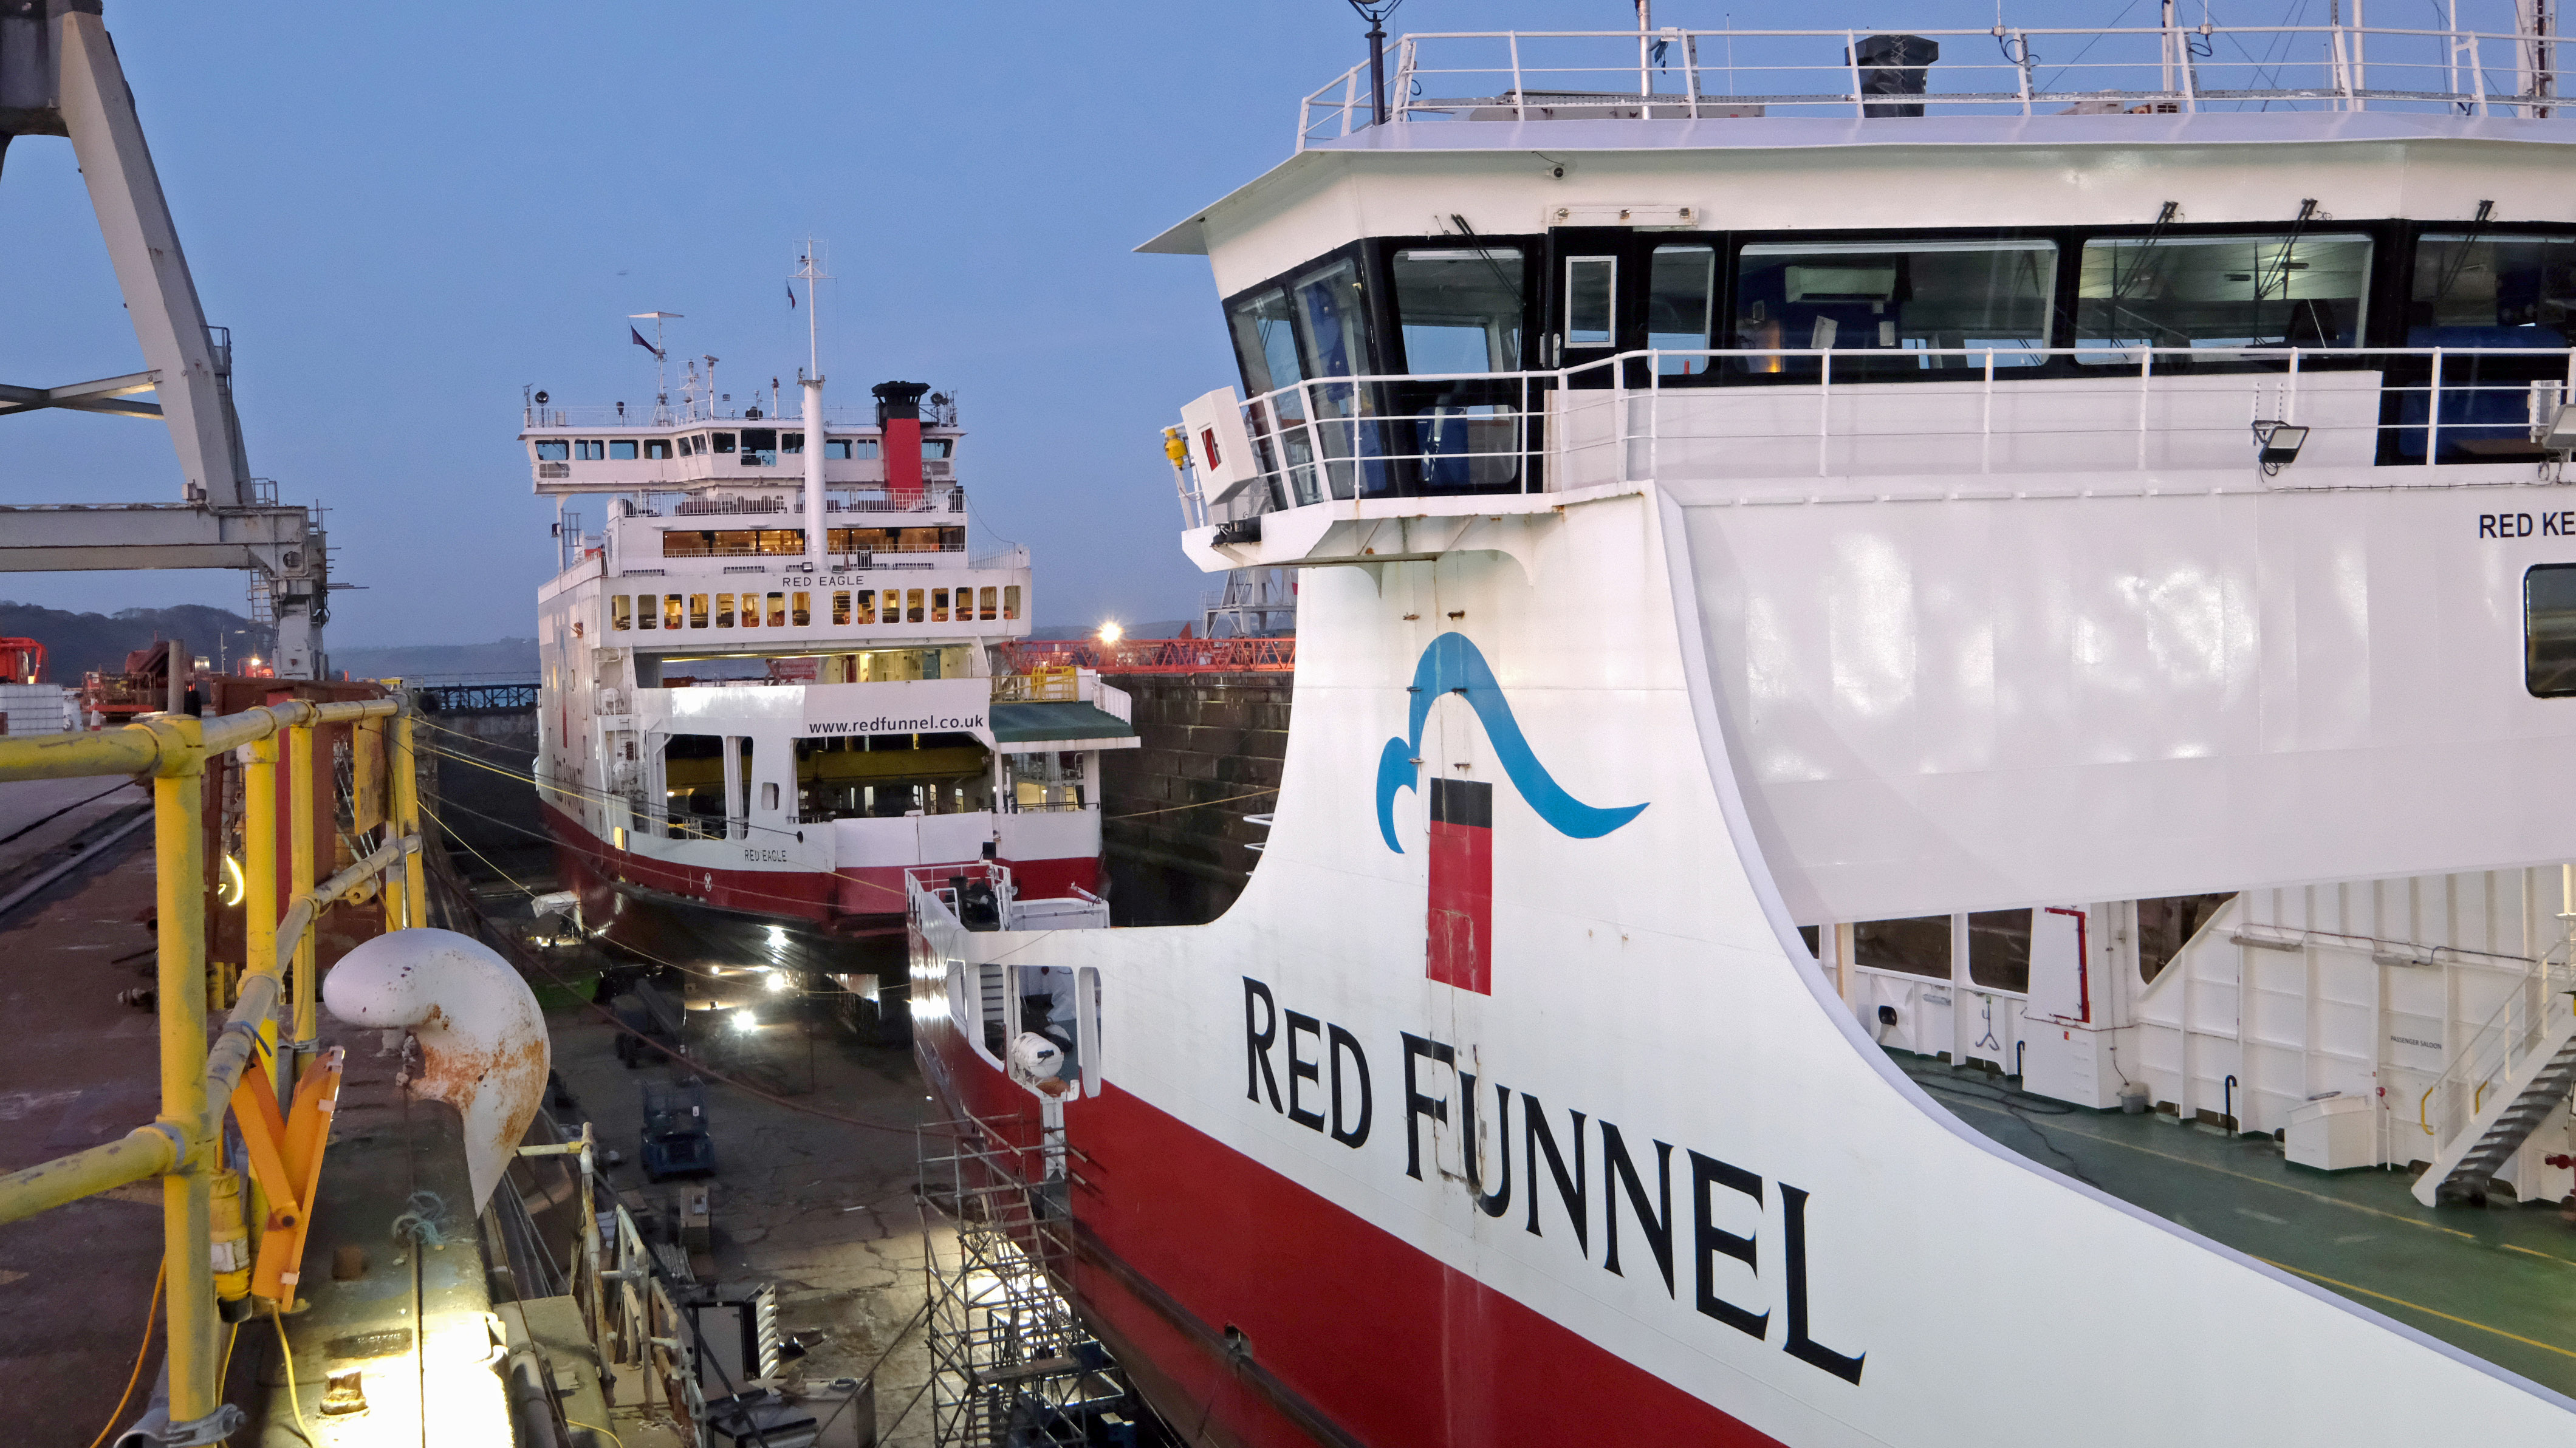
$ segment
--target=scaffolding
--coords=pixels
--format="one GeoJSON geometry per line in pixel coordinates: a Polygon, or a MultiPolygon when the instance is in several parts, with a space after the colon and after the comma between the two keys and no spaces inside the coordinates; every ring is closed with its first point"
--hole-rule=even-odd
{"type": "Polygon", "coordinates": [[[1136,1442],[1136,1410],[1125,1379],[1058,1288],[1073,1256],[1066,1154],[1058,1121],[1044,1124],[1039,1147],[1015,1147],[997,1124],[971,1119],[924,1125],[917,1139],[924,1202],[951,1215],[955,1242],[945,1246],[931,1234],[926,1260],[933,1439],[938,1448],[1072,1448],[1076,1445],[1136,1442]]]}

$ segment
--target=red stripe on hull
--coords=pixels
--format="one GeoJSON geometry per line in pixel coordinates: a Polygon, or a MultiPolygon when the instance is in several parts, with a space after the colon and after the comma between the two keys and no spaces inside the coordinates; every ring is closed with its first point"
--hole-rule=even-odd
{"type": "MultiPolygon", "coordinates": [[[[1776,1441],[1113,1085],[1067,1108],[1068,1143],[1084,1155],[1073,1207],[1084,1245],[1070,1282],[1076,1301],[1169,1425],[1205,1445],[1367,1444],[1375,1448],[1501,1448],[1538,1443],[1617,1442],[1759,1445],[1776,1441]],[[1239,1359],[1225,1352],[1226,1327],[1249,1341],[1239,1359]]],[[[951,1110],[991,1120],[1034,1117],[1035,1099],[981,1059],[947,1020],[934,1016],[915,1032],[925,1074],[951,1110]]]]}
{"type": "MultiPolygon", "coordinates": [[[[908,867],[933,877],[966,866],[968,860],[913,866],[855,867],[834,872],[731,869],[684,865],[613,847],[553,805],[541,805],[567,878],[583,880],[583,905],[593,918],[608,919],[611,891],[619,882],[695,901],[717,909],[801,921],[845,934],[900,924],[906,914],[904,878],[908,867]]],[[[1089,857],[1006,861],[1024,898],[1064,898],[1075,887],[1097,893],[1099,861],[1089,857]]]]}

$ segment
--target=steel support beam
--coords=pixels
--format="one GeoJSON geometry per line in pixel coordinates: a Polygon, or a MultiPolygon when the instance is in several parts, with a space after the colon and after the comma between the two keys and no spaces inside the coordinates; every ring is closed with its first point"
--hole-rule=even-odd
{"type": "Polygon", "coordinates": [[[158,395],[185,478],[185,499],[227,508],[245,503],[248,471],[230,391],[229,347],[220,347],[209,329],[112,42],[99,16],[75,11],[62,15],[58,33],[59,109],[76,155],[147,365],[160,375],[158,395]]]}
{"type": "Polygon", "coordinates": [[[137,393],[154,390],[158,385],[158,372],[147,372],[52,388],[32,388],[0,383],[0,415],[50,408],[159,419],[165,415],[158,404],[124,400],[137,393]]]}

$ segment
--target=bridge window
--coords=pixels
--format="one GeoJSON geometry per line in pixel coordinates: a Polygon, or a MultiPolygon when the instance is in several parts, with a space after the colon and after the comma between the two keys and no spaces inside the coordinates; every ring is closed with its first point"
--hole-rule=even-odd
{"type": "Polygon", "coordinates": [[[2576,695],[2576,565],[2544,565],[2530,568],[2525,575],[2526,632],[2526,687],[2536,697],[2564,697],[2576,695]]]}
{"type": "Polygon", "coordinates": [[[680,457],[684,458],[696,455],[703,450],[699,439],[694,436],[682,436],[676,440],[680,457]]]}
{"type": "Polygon", "coordinates": [[[617,631],[628,631],[632,625],[632,601],[627,595],[612,595],[608,599],[611,628],[617,631]]]}
{"type": "Polygon", "coordinates": [[[1566,259],[1565,311],[1565,345],[1572,347],[1608,347],[1615,339],[1615,302],[1617,262],[1615,257],[1573,257],[1566,259]]]}
{"type": "Polygon", "coordinates": [[[536,457],[540,461],[570,461],[570,441],[565,439],[540,439],[535,442],[536,457]]]}
{"type": "Polygon", "coordinates": [[[1446,247],[1397,250],[1390,267],[1407,371],[1419,374],[1505,372],[1520,369],[1523,314],[1523,255],[1517,247],[1446,247]]]}
{"type": "MultiPolygon", "coordinates": [[[[719,454],[730,454],[736,452],[736,434],[732,432],[714,432],[712,436],[712,452],[719,454]]],[[[705,446],[705,440],[702,435],[701,444],[705,446]]]]}
{"type": "Polygon", "coordinates": [[[2363,235],[2271,236],[2105,239],[2089,240],[2083,247],[2076,324],[2079,363],[2137,365],[2136,347],[2350,347],[2359,339],[2371,259],[2371,241],[2363,235]]]}
{"type": "MultiPolygon", "coordinates": [[[[1893,241],[1864,243],[1755,244],[1743,247],[1737,274],[1737,346],[1877,354],[1834,360],[1837,376],[1857,365],[1876,375],[1891,370],[1983,370],[1983,355],[1904,356],[1942,348],[1996,349],[1996,366],[2037,365],[2047,344],[2057,253],[2054,243],[2042,241],[1893,241]]],[[[1772,355],[1739,359],[1738,366],[1753,373],[1815,373],[1821,369],[1817,358],[1772,355]]]]}
{"type": "Polygon", "coordinates": [[[1285,290],[1272,289],[1230,307],[1229,320],[1248,392],[1256,396],[1302,380],[1285,290]]]}
{"type": "Polygon", "coordinates": [[[2501,235],[2427,234],[2418,240],[2409,317],[2409,346],[2562,347],[2570,331],[2569,312],[2576,307],[2576,237],[2501,235]]]}
{"type": "Polygon", "coordinates": [[[805,445],[805,434],[800,431],[779,433],[779,451],[783,454],[802,455],[805,445]]]}
{"type": "Polygon", "coordinates": [[[638,456],[638,443],[634,440],[611,440],[608,445],[609,451],[609,460],[636,460],[638,456]]]}
{"type": "MultiPolygon", "coordinates": [[[[1715,249],[1705,245],[1659,245],[1652,254],[1647,305],[1647,342],[1651,349],[1704,350],[1713,347],[1715,249]]],[[[1701,357],[1667,357],[1658,359],[1658,373],[1669,376],[1705,375],[1712,359],[1701,357]]]]}
{"type": "Polygon", "coordinates": [[[604,443],[598,440],[575,440],[574,445],[574,460],[602,460],[605,456],[604,443]]]}
{"type": "Polygon", "coordinates": [[[651,594],[635,596],[638,627],[645,630],[656,629],[658,622],[658,596],[651,594]]]}
{"type": "Polygon", "coordinates": [[[1854,963],[1862,967],[1946,979],[1952,975],[1951,922],[1947,915],[1856,923],[1854,927],[1854,963]]]}
{"type": "Polygon", "coordinates": [[[714,626],[721,629],[735,627],[735,608],[734,595],[730,593],[719,593],[714,596],[714,626]]]}
{"type": "Polygon", "coordinates": [[[922,443],[923,456],[927,459],[946,459],[953,456],[954,439],[924,439],[922,443]]]}
{"type": "Polygon", "coordinates": [[[710,618],[709,595],[703,594],[693,594],[688,596],[688,624],[691,629],[702,629],[708,627],[710,618]]]}
{"type": "Polygon", "coordinates": [[[846,439],[827,439],[825,446],[825,456],[827,460],[845,460],[851,458],[851,448],[850,441],[846,439]]]}
{"type": "Polygon", "coordinates": [[[646,439],[642,445],[644,457],[649,460],[669,460],[672,456],[672,445],[670,439],[646,439]]]}
{"type": "MultiPolygon", "coordinates": [[[[775,429],[746,429],[740,434],[742,462],[746,466],[775,466],[778,460],[779,450],[778,442],[779,434],[775,429]]],[[[719,434],[720,442],[724,435],[719,434]]]]}
{"type": "Polygon", "coordinates": [[[809,591],[798,590],[791,593],[791,622],[798,627],[810,626],[812,619],[811,601],[812,595],[809,591]]]}

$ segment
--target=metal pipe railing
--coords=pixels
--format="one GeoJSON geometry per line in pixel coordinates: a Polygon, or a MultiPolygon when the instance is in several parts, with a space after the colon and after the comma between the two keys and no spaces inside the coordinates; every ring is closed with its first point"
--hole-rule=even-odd
{"type": "Polygon", "coordinates": [[[250,1059],[254,1040],[268,1034],[279,1010],[286,958],[298,960],[293,999],[299,1040],[312,1038],[313,968],[309,926],[322,906],[397,865],[406,866],[406,911],[415,910],[419,820],[407,773],[397,780],[391,842],[317,888],[311,881],[313,728],[329,724],[401,715],[395,759],[410,762],[409,717],[395,698],[325,703],[294,701],[206,720],[166,713],[101,733],[0,740],[0,780],[136,775],[151,778],[154,794],[160,1109],[156,1119],[115,1142],[0,1176],[0,1222],[16,1220],[153,1175],[163,1179],[168,1409],[172,1427],[214,1442],[228,1420],[217,1379],[217,1319],[210,1231],[210,1180],[224,1111],[250,1059]],[[245,774],[246,942],[250,958],[222,1038],[208,1049],[203,824],[204,766],[208,756],[251,746],[245,774]],[[296,897],[282,919],[274,918],[278,836],[275,819],[277,734],[288,734],[296,897]]]}

